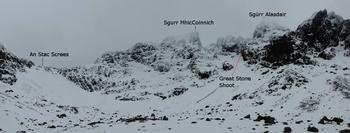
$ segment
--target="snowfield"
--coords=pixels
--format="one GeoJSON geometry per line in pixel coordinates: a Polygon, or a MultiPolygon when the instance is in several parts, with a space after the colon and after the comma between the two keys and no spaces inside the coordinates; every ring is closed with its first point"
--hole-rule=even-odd
{"type": "MultiPolygon", "coordinates": [[[[1,83],[2,90],[13,90],[14,92],[0,92],[1,104],[1,130],[8,132],[24,131],[35,132],[148,132],[258,132],[262,131],[277,132],[282,132],[285,127],[289,127],[295,132],[305,132],[308,126],[315,126],[322,132],[331,132],[348,128],[346,122],[349,122],[349,109],[350,101],[341,92],[334,90],[332,83],[339,76],[349,80],[349,70],[345,70],[341,67],[336,70],[332,65],[320,64],[320,66],[302,66],[290,65],[282,67],[272,72],[262,75],[263,69],[257,69],[258,65],[247,67],[245,63],[239,63],[236,72],[230,71],[222,71],[217,75],[226,76],[247,76],[252,77],[252,81],[237,81],[234,88],[218,88],[219,80],[215,78],[203,87],[190,88],[184,94],[164,100],[153,96],[147,100],[137,101],[116,101],[113,95],[106,95],[95,92],[88,92],[80,88],[60,75],[55,75],[40,68],[30,69],[26,72],[19,73],[17,83],[12,86],[1,83]],[[268,87],[274,79],[281,83],[288,74],[280,77],[275,74],[282,71],[282,73],[293,72],[302,75],[309,83],[297,87],[293,82],[288,89],[276,89],[271,94],[268,87]],[[151,117],[151,114],[156,114],[156,117],[168,116],[168,120],[145,120],[125,122],[119,119],[124,118],[131,118],[139,115],[151,117]],[[341,123],[318,124],[323,116],[330,118],[338,117],[345,121],[341,123]],[[263,121],[254,121],[259,115],[275,117],[276,123],[270,125],[263,121]],[[199,102],[198,101],[217,88],[214,93],[199,102]],[[59,119],[58,115],[66,114],[67,116],[59,119]],[[72,111],[72,107],[77,108],[78,112],[72,111]],[[92,122],[102,122],[92,126],[92,122]],[[52,124],[57,128],[49,128],[52,124]],[[250,118],[243,118],[249,114],[250,118]],[[68,108],[59,108],[60,105],[68,108]],[[331,73],[344,73],[339,75],[331,73]],[[236,99],[232,98],[239,95],[236,99]]],[[[336,66],[344,66],[350,62],[340,59],[336,66]]],[[[190,82],[184,82],[183,87],[192,82],[204,82],[193,78],[190,82]]],[[[150,88],[149,92],[156,91],[150,88]]],[[[237,55],[232,60],[237,60],[237,55]]],[[[298,80],[292,76],[292,80],[298,80]]],[[[137,92],[125,92],[131,94],[137,92]]]]}

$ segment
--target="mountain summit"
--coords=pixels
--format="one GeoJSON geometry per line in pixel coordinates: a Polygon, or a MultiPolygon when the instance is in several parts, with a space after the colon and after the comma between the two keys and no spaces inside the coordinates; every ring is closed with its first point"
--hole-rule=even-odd
{"type": "Polygon", "coordinates": [[[305,21],[300,25],[298,27],[296,31],[298,37],[309,46],[317,51],[321,51],[324,50],[329,47],[336,46],[338,45],[340,41],[344,41],[350,34],[349,24],[349,19],[345,20],[340,16],[335,14],[334,12],[327,12],[327,10],[322,10],[318,12],[317,12],[309,19],[305,21]]]}

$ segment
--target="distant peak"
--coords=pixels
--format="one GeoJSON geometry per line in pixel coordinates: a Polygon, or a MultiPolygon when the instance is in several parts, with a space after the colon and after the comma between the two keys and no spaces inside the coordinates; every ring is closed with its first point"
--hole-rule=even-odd
{"type": "Polygon", "coordinates": [[[163,45],[189,45],[198,46],[202,46],[201,39],[200,41],[200,36],[198,31],[195,30],[186,34],[175,36],[169,36],[164,39],[163,40],[161,43],[163,45]]]}
{"type": "Polygon", "coordinates": [[[264,20],[257,25],[255,30],[253,34],[253,38],[263,38],[270,39],[274,36],[278,36],[282,35],[290,30],[282,26],[275,22],[264,20]]]}
{"type": "Polygon", "coordinates": [[[200,40],[199,33],[199,32],[195,30],[196,31],[194,31],[190,33],[189,34],[189,40],[188,38],[189,43],[193,44],[194,45],[201,46],[202,45],[200,40]]]}

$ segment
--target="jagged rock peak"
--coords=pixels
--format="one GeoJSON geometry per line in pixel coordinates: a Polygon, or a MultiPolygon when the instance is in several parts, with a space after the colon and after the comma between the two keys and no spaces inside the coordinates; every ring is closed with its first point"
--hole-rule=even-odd
{"type": "MultiPolygon", "coordinates": [[[[336,12],[332,11],[328,11],[325,9],[314,13],[311,17],[302,23],[301,25],[309,23],[309,24],[313,23],[313,21],[328,19],[333,21],[330,22],[335,23],[341,23],[343,20],[344,19],[340,16],[334,13],[336,12]]],[[[319,22],[314,22],[317,23],[319,22]]]]}
{"type": "Polygon", "coordinates": [[[340,16],[336,14],[333,12],[329,12],[325,9],[317,12],[313,14],[311,18],[308,19],[298,26],[298,27],[296,31],[297,36],[303,41],[307,43],[310,47],[315,49],[317,51],[321,51],[329,47],[336,46],[338,45],[340,40],[344,40],[349,33],[349,30],[343,29],[345,30],[342,30],[343,27],[346,28],[343,25],[344,19],[340,16]],[[342,37],[338,35],[340,35],[341,31],[343,31],[343,34],[342,32],[342,37]]]}

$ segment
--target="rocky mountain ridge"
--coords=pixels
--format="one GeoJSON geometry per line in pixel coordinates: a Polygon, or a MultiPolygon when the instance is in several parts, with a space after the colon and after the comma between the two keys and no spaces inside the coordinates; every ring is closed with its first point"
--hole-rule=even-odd
{"type": "Polygon", "coordinates": [[[288,64],[294,64],[317,65],[317,61],[313,58],[321,58],[329,60],[336,56],[336,47],[339,46],[344,49],[344,56],[348,56],[350,52],[349,40],[350,30],[348,24],[348,19],[345,20],[333,12],[327,12],[327,10],[322,10],[315,13],[312,17],[301,24],[295,31],[291,31],[276,24],[263,22],[256,27],[253,38],[247,39],[240,37],[227,36],[223,38],[219,38],[216,43],[208,47],[203,47],[200,40],[198,31],[191,33],[185,38],[168,37],[159,43],[137,43],[131,48],[125,51],[107,52],[97,59],[95,63],[89,66],[72,68],[60,71],[68,79],[78,84],[83,88],[90,91],[101,90],[115,87],[116,83],[107,79],[111,76],[122,74],[121,69],[125,75],[128,68],[133,66],[129,62],[141,64],[150,69],[146,71],[154,71],[164,73],[171,71],[190,71],[199,78],[205,79],[216,73],[216,68],[221,68],[226,60],[218,65],[209,63],[205,64],[199,64],[204,60],[211,59],[216,60],[218,55],[228,56],[234,54],[241,54],[243,60],[251,64],[259,64],[265,67],[274,68],[288,64]],[[206,68],[211,70],[199,70],[198,65],[207,66],[206,68]]]}

